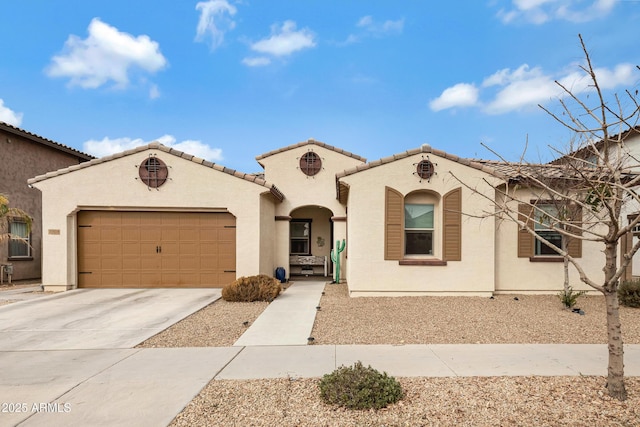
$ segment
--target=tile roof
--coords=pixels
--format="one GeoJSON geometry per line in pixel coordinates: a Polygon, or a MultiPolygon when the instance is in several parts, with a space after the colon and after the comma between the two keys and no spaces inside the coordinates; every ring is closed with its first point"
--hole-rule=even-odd
{"type": "MultiPolygon", "coordinates": [[[[604,140],[601,139],[592,144],[587,142],[583,144],[583,146],[565,155],[553,160],[548,163],[554,164],[558,164],[562,162],[567,158],[587,158],[593,154],[595,154],[594,149],[598,151],[602,149],[604,145],[604,140]]],[[[628,129],[617,134],[609,136],[608,140],[612,143],[624,142],[626,139],[631,138],[640,134],[640,125],[628,129]]]]}
{"type": "Polygon", "coordinates": [[[81,159],[86,160],[96,159],[95,157],[70,147],[27,131],[4,122],[0,121],[0,129],[18,136],[20,136],[40,144],[51,147],[60,151],[76,156],[81,159]]]}
{"type": "Polygon", "coordinates": [[[369,169],[373,168],[421,153],[431,153],[435,155],[488,173],[503,178],[508,177],[489,165],[486,165],[479,161],[464,158],[441,151],[443,150],[433,149],[429,144],[425,144],[418,148],[409,150],[400,153],[351,168],[336,174],[337,179],[347,176],[369,169]]]}
{"type": "MultiPolygon", "coordinates": [[[[342,178],[354,174],[421,153],[429,153],[487,173],[504,181],[517,182],[523,182],[532,178],[538,178],[542,175],[546,179],[554,180],[579,178],[585,171],[588,175],[595,174],[601,176],[603,171],[592,168],[585,169],[579,172],[560,164],[532,164],[487,160],[462,158],[433,148],[427,144],[419,148],[413,149],[351,168],[336,174],[336,179],[339,184],[347,185],[339,180],[342,178]]],[[[338,194],[349,191],[345,188],[341,188],[338,184],[338,194]]],[[[624,171],[629,177],[635,173],[624,171]]]]}
{"type": "Polygon", "coordinates": [[[284,195],[276,186],[253,174],[243,173],[205,160],[163,145],[157,142],[152,143],[122,152],[65,168],[32,178],[27,181],[30,185],[53,177],[70,173],[77,170],[82,169],[131,155],[151,149],[156,149],[193,162],[228,174],[233,176],[262,186],[268,188],[272,195],[279,201],[284,200],[284,195]]]}
{"type": "Polygon", "coordinates": [[[308,145],[315,145],[338,153],[355,159],[360,161],[364,163],[366,159],[362,157],[328,144],[313,139],[309,139],[306,141],[300,142],[296,144],[291,145],[265,153],[256,157],[259,164],[261,159],[286,151],[300,147],[308,145]]]}

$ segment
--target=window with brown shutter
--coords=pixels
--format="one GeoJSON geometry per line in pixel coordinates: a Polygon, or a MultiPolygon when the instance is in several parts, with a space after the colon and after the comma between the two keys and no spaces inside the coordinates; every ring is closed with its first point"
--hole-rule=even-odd
{"type": "MultiPolygon", "coordinates": [[[[523,227],[519,226],[518,235],[517,234],[518,240],[517,245],[518,257],[532,257],[534,252],[534,242],[535,238],[523,227]]],[[[533,222],[532,217],[534,208],[526,204],[519,204],[518,209],[519,213],[518,217],[519,221],[526,223],[528,227],[533,228],[533,222]]]]}
{"type": "Polygon", "coordinates": [[[462,235],[461,231],[462,213],[461,215],[462,208],[461,204],[462,196],[462,188],[457,188],[446,194],[443,198],[443,260],[448,261],[461,261],[461,243],[462,235]]]}
{"type": "MultiPolygon", "coordinates": [[[[519,204],[519,220],[525,222],[529,228],[533,229],[542,237],[559,247],[561,247],[562,234],[545,225],[544,211],[548,211],[550,216],[557,216],[557,208],[555,204],[537,202],[535,213],[533,206],[525,204],[519,204]]],[[[533,261],[557,261],[563,259],[553,249],[534,237],[534,236],[522,226],[518,232],[518,257],[528,257],[533,261]]],[[[581,235],[582,217],[582,209],[579,205],[569,209],[570,222],[575,225],[567,227],[567,231],[577,235],[581,235]]],[[[568,246],[568,254],[576,259],[582,257],[582,239],[578,238],[570,238],[568,246]]]]}
{"type": "Polygon", "coordinates": [[[404,206],[403,195],[395,189],[389,187],[385,187],[385,249],[384,260],[399,260],[403,257],[404,211],[404,206]]]}

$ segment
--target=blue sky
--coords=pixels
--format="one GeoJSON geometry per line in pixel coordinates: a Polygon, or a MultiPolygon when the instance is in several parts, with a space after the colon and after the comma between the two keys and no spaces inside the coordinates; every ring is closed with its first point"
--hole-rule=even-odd
{"type": "Polygon", "coordinates": [[[156,140],[246,173],[260,171],[254,156],[313,137],[373,160],[429,143],[436,148],[464,157],[493,158],[481,142],[510,159],[517,159],[528,137],[530,158],[550,159],[548,145],[566,146],[571,135],[537,107],[538,102],[558,112],[556,79],[587,95],[577,67],[584,61],[577,34],[582,34],[607,93],[638,89],[640,77],[640,0],[500,0],[447,2],[407,1],[339,1],[161,0],[149,1],[24,0],[2,3],[0,79],[0,120],[99,157],[156,140]]]}

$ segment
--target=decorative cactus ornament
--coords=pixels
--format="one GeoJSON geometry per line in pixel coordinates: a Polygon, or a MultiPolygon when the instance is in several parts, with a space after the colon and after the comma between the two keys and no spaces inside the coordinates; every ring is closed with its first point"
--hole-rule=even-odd
{"type": "Polygon", "coordinates": [[[334,283],[339,283],[340,279],[340,255],[344,250],[346,246],[346,242],[344,238],[341,243],[338,239],[336,242],[335,248],[331,250],[331,259],[334,264],[334,283]]]}

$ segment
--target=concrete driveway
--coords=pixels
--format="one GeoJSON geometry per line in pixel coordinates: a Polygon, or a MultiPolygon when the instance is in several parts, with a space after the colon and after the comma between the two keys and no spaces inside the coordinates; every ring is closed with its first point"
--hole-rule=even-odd
{"type": "Polygon", "coordinates": [[[131,348],[175,323],[220,298],[220,289],[208,289],[79,289],[6,305],[0,307],[0,351],[103,349],[131,348]]]}

